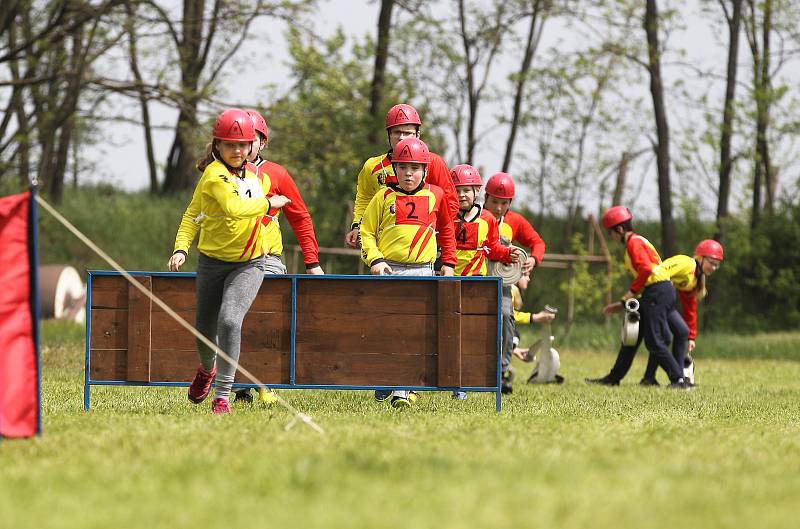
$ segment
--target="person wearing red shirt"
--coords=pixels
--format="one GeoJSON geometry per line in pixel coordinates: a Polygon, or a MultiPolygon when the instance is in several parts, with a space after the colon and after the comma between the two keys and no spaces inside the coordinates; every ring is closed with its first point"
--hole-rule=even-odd
{"type": "MultiPolygon", "coordinates": [[[[389,185],[396,185],[397,181],[392,164],[392,153],[398,143],[405,138],[414,137],[419,138],[422,121],[416,109],[409,104],[396,104],[388,112],[386,118],[386,129],[390,150],[386,153],[369,158],[363,165],[357,177],[357,186],[354,204],[354,215],[350,231],[345,236],[345,244],[352,248],[359,248],[359,227],[367,206],[378,191],[389,185]]],[[[435,185],[443,190],[447,210],[451,218],[455,219],[459,208],[455,188],[449,176],[448,166],[440,156],[431,152],[431,160],[427,170],[426,183],[435,185]]]]}
{"type": "MultiPolygon", "coordinates": [[[[603,314],[607,316],[622,310],[626,300],[640,296],[639,311],[641,316],[637,341],[633,346],[621,345],[614,366],[606,376],[598,378],[587,378],[586,383],[593,384],[617,386],[628,372],[640,344],[644,340],[651,355],[669,375],[673,387],[682,389],[690,387],[684,382],[682,369],[675,360],[676,354],[670,354],[667,346],[673,334],[679,334],[686,325],[674,309],[677,298],[674,288],[669,280],[651,281],[653,273],[661,264],[661,259],[655,248],[646,238],[634,233],[632,226],[632,215],[626,206],[614,206],[605,212],[602,218],[602,223],[612,239],[620,242],[626,246],[624,262],[626,268],[633,278],[628,290],[621,301],[608,304],[603,309],[603,314]]],[[[681,348],[680,339],[673,342],[673,348],[681,348]]]]}
{"type": "MultiPolygon", "coordinates": [[[[504,244],[511,245],[514,241],[530,249],[528,258],[522,267],[523,273],[531,275],[534,267],[539,265],[544,258],[546,246],[544,241],[528,221],[521,215],[509,209],[515,194],[515,185],[511,176],[503,172],[499,172],[490,177],[486,184],[484,206],[485,210],[489,212],[497,219],[500,239],[504,244]]],[[[504,287],[502,304],[503,316],[502,351],[502,393],[511,393],[513,373],[510,363],[513,352],[513,338],[515,334],[515,323],[513,315],[513,305],[510,287],[504,287]]]]}

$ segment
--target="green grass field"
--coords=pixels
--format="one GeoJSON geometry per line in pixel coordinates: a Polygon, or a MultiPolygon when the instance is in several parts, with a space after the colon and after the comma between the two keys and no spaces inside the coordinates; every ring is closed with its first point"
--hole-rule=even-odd
{"type": "Polygon", "coordinates": [[[604,374],[614,358],[611,351],[600,353],[565,344],[561,349],[564,386],[532,387],[523,385],[529,368],[520,365],[514,394],[504,400],[504,412],[495,414],[493,395],[471,395],[467,402],[452,401],[443,393],[425,394],[413,409],[402,413],[375,402],[367,392],[282,392],[294,405],[312,415],[328,432],[323,437],[303,425],[284,430],[291,417],[279,407],[235,406],[232,416],[213,417],[208,403],[194,407],[185,398],[185,388],[94,388],[92,412],[82,410],[83,352],[81,329],[52,323],[44,327],[43,374],[44,435],[38,439],[0,442],[0,528],[122,527],[296,527],[300,528],[411,527],[452,528],[475,527],[643,528],[656,527],[797,527],[796,501],[800,494],[800,366],[797,356],[800,333],[755,337],[710,336],[707,343],[732,354],[698,360],[698,389],[689,393],[637,386],[645,362],[642,354],[620,388],[589,387],[582,378],[604,374]],[[758,358],[759,343],[772,344],[768,359],[758,358]],[[753,354],[736,355],[738,346],[753,354]]]}

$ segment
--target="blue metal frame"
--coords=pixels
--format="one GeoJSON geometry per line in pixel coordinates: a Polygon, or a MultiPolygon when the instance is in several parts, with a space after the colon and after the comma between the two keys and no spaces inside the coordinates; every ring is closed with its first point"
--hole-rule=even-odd
{"type": "MultiPolygon", "coordinates": [[[[290,384],[270,384],[266,386],[273,389],[357,390],[465,391],[476,392],[494,392],[496,412],[500,412],[502,408],[501,385],[502,355],[501,345],[502,331],[502,279],[495,277],[463,277],[459,276],[449,277],[438,276],[430,277],[406,276],[329,275],[285,275],[265,274],[265,279],[291,279],[290,364],[290,384]],[[497,342],[496,386],[443,387],[435,386],[342,385],[295,384],[297,288],[298,279],[305,280],[321,280],[344,279],[350,280],[433,281],[459,280],[464,281],[489,281],[497,284],[497,342]]],[[[91,307],[92,277],[97,276],[121,276],[119,272],[90,270],[87,277],[86,318],[86,346],[84,396],[84,410],[89,411],[91,400],[91,386],[124,386],[187,387],[191,384],[187,382],[147,382],[100,380],[92,380],[90,368],[91,307]]],[[[193,277],[197,275],[192,272],[158,272],[130,271],[130,276],[173,277],[193,277]]],[[[233,388],[256,388],[254,384],[235,383],[233,388]]]]}
{"type": "Polygon", "coordinates": [[[41,372],[40,331],[41,307],[39,289],[39,267],[38,244],[38,212],[37,205],[35,200],[37,189],[36,185],[32,185],[30,199],[30,225],[31,235],[30,240],[31,284],[33,300],[33,318],[34,326],[33,331],[35,348],[37,379],[37,435],[42,435],[42,395],[41,372]]]}

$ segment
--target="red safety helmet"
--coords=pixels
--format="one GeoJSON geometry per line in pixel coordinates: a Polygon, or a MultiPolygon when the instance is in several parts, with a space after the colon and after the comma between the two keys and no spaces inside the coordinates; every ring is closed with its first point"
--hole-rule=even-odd
{"type": "Polygon", "coordinates": [[[255,130],[263,135],[265,141],[267,141],[269,132],[267,124],[263,116],[257,111],[253,109],[245,109],[245,110],[252,120],[255,130]]]}
{"type": "Polygon", "coordinates": [[[722,261],[724,260],[724,252],[723,247],[719,242],[712,239],[707,239],[702,241],[696,246],[695,255],[702,257],[707,257],[722,261]]]}
{"type": "Polygon", "coordinates": [[[513,199],[515,192],[515,185],[512,178],[509,174],[502,172],[498,172],[489,178],[486,185],[486,194],[502,199],[513,199]]]}
{"type": "Polygon", "coordinates": [[[629,209],[623,206],[613,206],[604,213],[602,217],[602,223],[605,229],[610,229],[622,223],[632,219],[632,215],[629,209]]]}
{"type": "Polygon", "coordinates": [[[413,124],[411,125],[421,126],[421,119],[416,109],[408,104],[397,104],[390,108],[386,116],[386,130],[399,125],[413,124]]]}
{"type": "Polygon", "coordinates": [[[430,152],[426,144],[421,140],[415,137],[408,137],[400,141],[393,150],[391,160],[393,164],[398,163],[412,163],[429,164],[431,160],[430,152]]]}
{"type": "Polygon", "coordinates": [[[468,164],[460,164],[453,167],[450,173],[450,176],[453,182],[454,186],[458,187],[463,186],[475,186],[480,187],[482,184],[482,179],[478,171],[472,166],[468,164]]]}
{"type": "Polygon", "coordinates": [[[246,111],[238,108],[230,108],[221,113],[218,117],[213,128],[213,138],[217,140],[250,142],[256,139],[256,133],[253,121],[246,111]]]}

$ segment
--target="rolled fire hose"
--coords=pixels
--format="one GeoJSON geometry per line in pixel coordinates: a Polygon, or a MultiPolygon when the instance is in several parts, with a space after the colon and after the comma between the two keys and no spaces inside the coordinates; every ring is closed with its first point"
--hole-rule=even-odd
{"type": "Polygon", "coordinates": [[[62,265],[47,265],[39,267],[40,285],[40,294],[41,314],[43,318],[50,318],[71,320],[81,323],[85,322],[85,306],[86,294],[84,285],[78,272],[74,267],[62,265]]]}
{"type": "MultiPolygon", "coordinates": [[[[541,333],[542,337],[529,349],[531,356],[535,355],[538,360],[531,375],[527,381],[530,384],[543,384],[554,383],[561,384],[565,380],[562,376],[557,374],[560,364],[560,355],[552,346],[555,337],[551,334],[551,326],[550,322],[541,324],[541,333]]],[[[558,312],[557,308],[546,305],[543,310],[554,314],[558,312]]]]}
{"type": "Polygon", "coordinates": [[[621,341],[624,346],[634,346],[638,340],[639,330],[639,324],[641,317],[639,310],[639,301],[633,298],[631,298],[624,302],[624,308],[623,321],[621,331],[621,341]]]}
{"type": "Polygon", "coordinates": [[[499,261],[493,262],[490,273],[494,276],[502,278],[503,282],[503,286],[510,286],[518,282],[522,275],[522,270],[523,264],[528,260],[528,254],[524,249],[513,246],[511,248],[518,248],[520,257],[518,262],[506,264],[499,261]]]}

